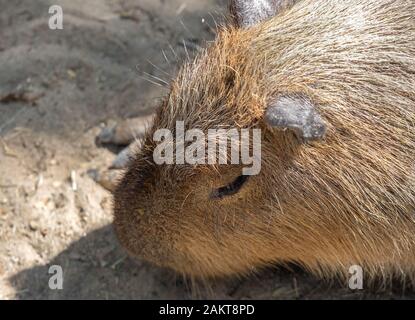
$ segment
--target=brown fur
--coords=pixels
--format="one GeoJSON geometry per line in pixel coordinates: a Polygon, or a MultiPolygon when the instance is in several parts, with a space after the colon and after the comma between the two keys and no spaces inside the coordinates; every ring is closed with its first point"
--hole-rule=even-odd
{"type": "Polygon", "coordinates": [[[172,85],[170,94],[159,110],[153,127],[148,133],[142,151],[137,155],[115,193],[115,228],[121,242],[133,254],[192,276],[205,277],[247,273],[267,264],[295,262],[321,276],[345,273],[352,264],[360,264],[367,275],[384,275],[405,274],[413,279],[415,275],[415,2],[411,0],[388,1],[384,0],[304,0],[270,20],[245,30],[229,25],[220,32],[216,41],[193,61],[186,64],[172,85]],[[186,165],[156,166],[151,155],[155,146],[151,136],[157,128],[174,129],[176,120],[184,120],[187,128],[258,127],[263,129],[262,154],[262,169],[259,175],[251,178],[238,194],[219,201],[209,200],[211,190],[227,184],[240,174],[240,166],[195,166],[186,165]],[[262,117],[270,99],[279,94],[301,93],[311,98],[328,125],[326,140],[302,145],[292,132],[277,131],[265,125],[262,117]]]}

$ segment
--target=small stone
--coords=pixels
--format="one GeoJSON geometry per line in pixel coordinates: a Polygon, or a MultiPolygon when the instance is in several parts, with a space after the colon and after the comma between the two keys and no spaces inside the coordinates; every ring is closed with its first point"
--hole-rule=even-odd
{"type": "Polygon", "coordinates": [[[48,199],[46,203],[46,208],[51,211],[56,208],[54,201],[51,200],[53,199],[48,199]]]}
{"type": "Polygon", "coordinates": [[[110,169],[125,169],[131,161],[133,152],[130,147],[128,147],[118,154],[116,158],[113,162],[110,167],[110,169]]]}
{"type": "Polygon", "coordinates": [[[52,185],[55,189],[60,187],[62,184],[60,181],[54,181],[52,185]]]}
{"type": "Polygon", "coordinates": [[[40,210],[45,208],[45,206],[43,202],[39,201],[35,203],[34,206],[36,209],[40,210]]]}
{"type": "Polygon", "coordinates": [[[74,70],[70,69],[69,70],[68,68],[67,73],[70,79],[75,79],[77,76],[76,72],[74,70]]]}
{"type": "Polygon", "coordinates": [[[119,177],[119,172],[114,171],[110,170],[110,171],[99,172],[98,170],[92,169],[87,171],[87,175],[97,183],[103,187],[105,189],[111,192],[115,191],[116,182],[119,177]]]}
{"type": "Polygon", "coordinates": [[[60,209],[64,207],[66,205],[67,201],[67,199],[63,193],[59,193],[59,194],[54,196],[54,200],[55,206],[56,209],[60,209]]]}
{"type": "Polygon", "coordinates": [[[31,222],[30,220],[29,226],[31,231],[36,231],[38,228],[38,223],[36,221],[32,220],[31,222]]]}
{"type": "Polygon", "coordinates": [[[89,169],[88,171],[87,169],[87,174],[90,178],[96,182],[99,180],[100,176],[99,171],[96,169],[89,169]]]}

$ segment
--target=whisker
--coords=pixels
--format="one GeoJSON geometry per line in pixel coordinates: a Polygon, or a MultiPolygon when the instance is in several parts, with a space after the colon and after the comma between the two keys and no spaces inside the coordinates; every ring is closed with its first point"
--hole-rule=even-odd
{"type": "Polygon", "coordinates": [[[169,65],[170,67],[171,64],[168,58],[167,57],[167,56],[164,50],[162,48],[162,53],[166,61],[169,65]]]}
{"type": "Polygon", "coordinates": [[[167,72],[163,70],[159,67],[158,67],[149,60],[146,61],[159,71],[163,73],[169,77],[171,78],[171,74],[170,74],[167,72]]]}
{"type": "Polygon", "coordinates": [[[145,80],[145,81],[157,86],[161,87],[165,88],[163,87],[166,87],[161,84],[153,81],[147,78],[140,75],[138,75],[139,78],[143,80],[145,80]]]}
{"type": "Polygon", "coordinates": [[[216,33],[216,31],[217,31],[219,27],[218,28],[218,24],[215,18],[211,12],[208,13],[208,14],[212,19],[215,25],[215,28],[212,28],[208,23],[208,25],[211,30],[211,32],[216,33]]]}
{"type": "Polygon", "coordinates": [[[182,40],[184,47],[187,59],[187,61],[190,61],[190,57],[188,52],[186,43],[185,39],[182,40]]]}
{"type": "Polygon", "coordinates": [[[189,33],[193,38],[196,38],[194,34],[186,27],[182,19],[180,19],[180,23],[183,27],[185,31],[189,33]]]}
{"type": "Polygon", "coordinates": [[[169,42],[169,47],[174,55],[176,59],[176,62],[179,62],[180,59],[179,58],[171,44],[169,42]]]}
{"type": "Polygon", "coordinates": [[[144,72],[142,73],[154,79],[159,81],[167,86],[168,86],[168,82],[167,82],[160,78],[156,76],[149,74],[151,73],[144,72]]]}
{"type": "Polygon", "coordinates": [[[183,207],[186,201],[190,195],[191,194],[193,193],[193,190],[189,192],[186,196],[183,202],[182,201],[181,209],[183,209],[183,207]]]}
{"type": "MultiPolygon", "coordinates": [[[[166,87],[161,84],[151,80],[152,79],[149,79],[140,74],[141,72],[141,71],[138,64],[135,67],[138,73],[139,73],[138,76],[141,79],[146,81],[150,83],[164,88],[164,87],[166,87]]],[[[145,72],[142,73],[145,74],[145,72]]]]}

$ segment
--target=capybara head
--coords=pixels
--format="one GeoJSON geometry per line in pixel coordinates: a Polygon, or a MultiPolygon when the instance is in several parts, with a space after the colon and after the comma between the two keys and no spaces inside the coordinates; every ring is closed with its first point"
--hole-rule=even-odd
{"type": "MultiPolygon", "coordinates": [[[[114,194],[115,230],[121,242],[131,254],[193,276],[207,277],[247,273],[267,264],[295,262],[318,274],[331,275],[358,264],[371,274],[403,271],[410,275],[415,267],[415,1],[352,0],[254,1],[233,0],[231,6],[232,18],[219,32],[215,42],[182,67],[143,142],[143,147],[135,156],[114,194]],[[248,151],[260,146],[260,170],[252,174],[246,174],[247,165],[240,162],[222,164],[211,162],[182,162],[184,156],[195,137],[185,140],[179,153],[179,128],[186,130],[195,129],[206,138],[210,129],[236,130],[238,134],[245,130],[250,132],[248,151]],[[165,153],[174,148],[175,162],[159,163],[154,157],[163,142],[165,153]],[[170,140],[158,141],[159,132],[171,132],[170,140]],[[260,129],[259,140],[254,138],[253,129],[260,129]]],[[[226,148],[226,154],[232,153],[233,148],[226,148]]],[[[223,131],[217,138],[223,139],[223,131]]]]}

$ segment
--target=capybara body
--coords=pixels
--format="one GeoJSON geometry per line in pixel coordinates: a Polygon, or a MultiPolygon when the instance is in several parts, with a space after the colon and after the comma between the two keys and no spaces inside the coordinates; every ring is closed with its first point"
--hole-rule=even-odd
{"type": "Polygon", "coordinates": [[[259,267],[271,264],[296,263],[319,275],[326,276],[345,273],[353,265],[360,265],[367,275],[405,275],[413,279],[415,274],[415,2],[411,0],[303,0],[283,9],[273,17],[245,27],[231,21],[219,32],[216,41],[194,59],[183,66],[167,97],[156,115],[153,127],[148,131],[141,150],[134,158],[116,190],[114,204],[116,232],[121,242],[132,254],[192,276],[207,277],[249,273],[259,267]],[[262,161],[260,174],[248,178],[236,193],[219,199],[211,199],[212,191],[233,183],[241,174],[241,165],[157,165],[153,160],[153,152],[157,144],[152,138],[156,130],[167,128],[174,132],[177,120],[184,121],[186,129],[197,128],[205,132],[211,128],[261,128],[262,161]],[[314,105],[326,127],[324,137],[303,142],[293,130],[272,127],[264,118],[269,106],[280,97],[294,97],[303,96],[314,105]]]}

